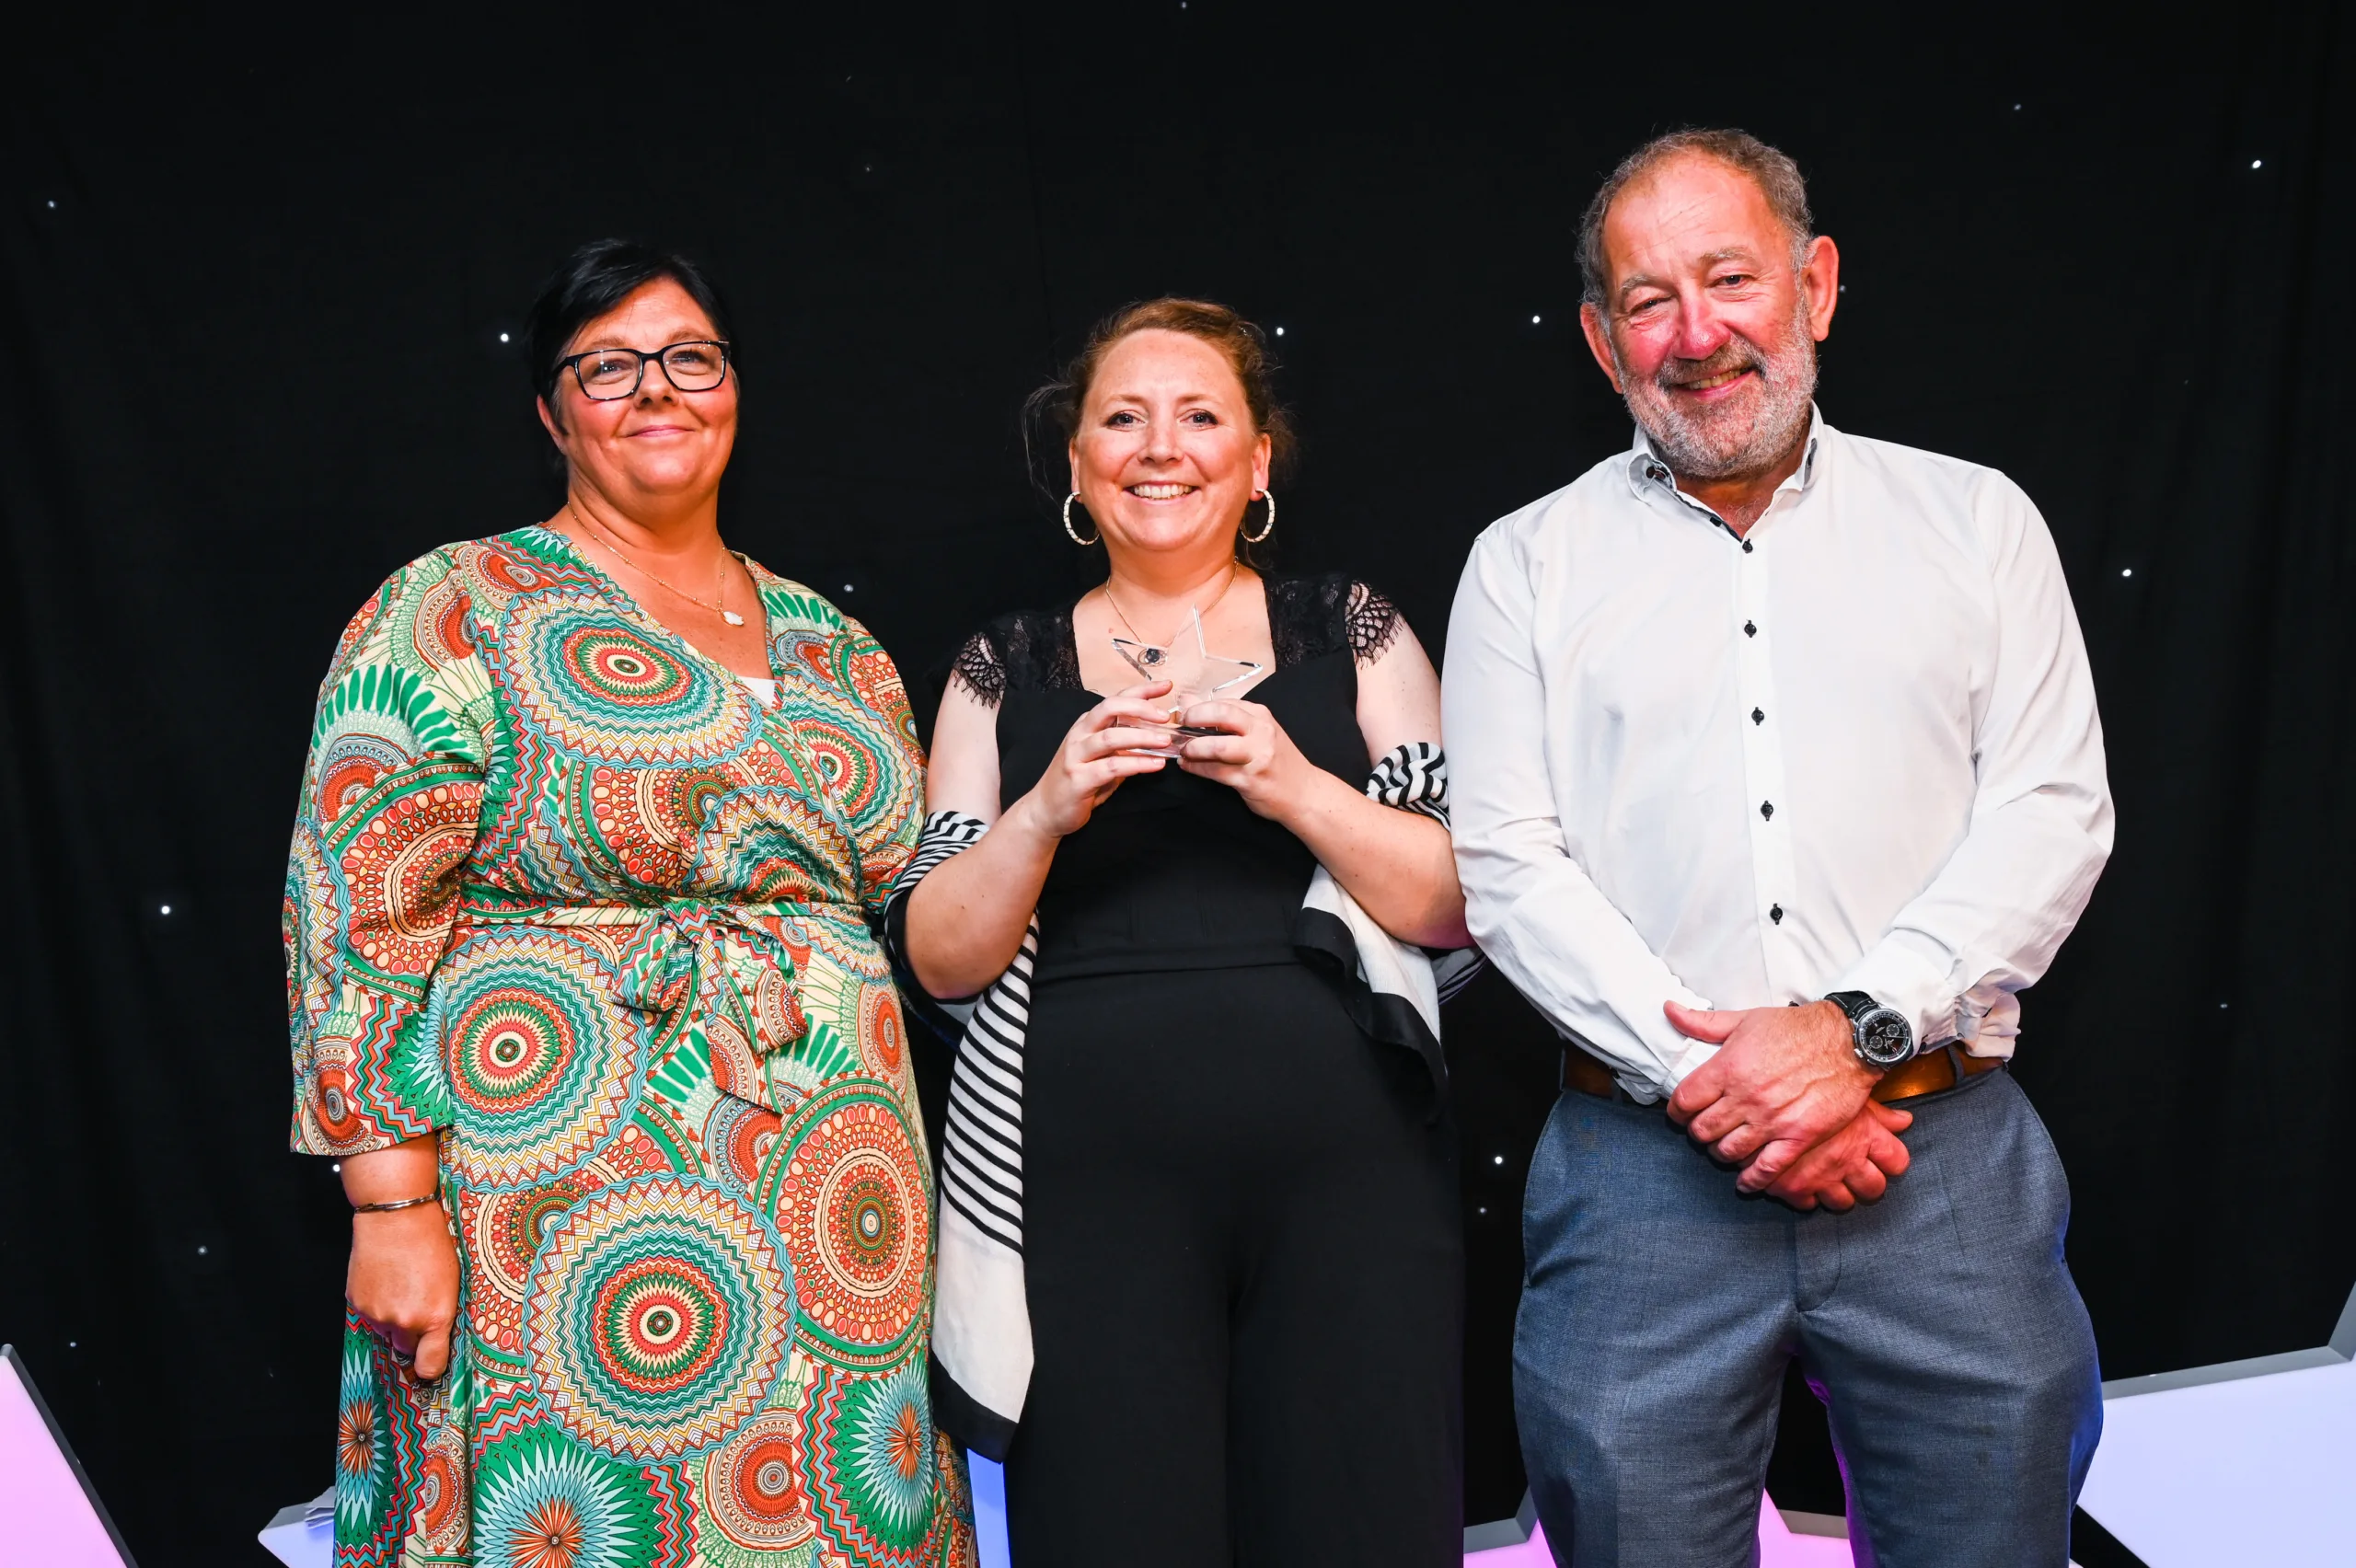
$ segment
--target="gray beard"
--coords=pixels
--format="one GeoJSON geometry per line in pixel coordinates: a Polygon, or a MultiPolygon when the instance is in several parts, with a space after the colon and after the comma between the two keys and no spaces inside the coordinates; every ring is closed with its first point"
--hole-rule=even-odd
{"type": "Polygon", "coordinates": [[[1629,376],[1620,364],[1616,342],[1612,351],[1629,411],[1664,461],[1680,477],[1711,480],[1738,478],[1769,469],[1806,436],[1818,377],[1814,344],[1796,311],[1784,340],[1763,352],[1739,338],[1733,340],[1703,366],[1685,369],[1696,380],[1730,369],[1756,366],[1761,380],[1761,393],[1748,415],[1735,412],[1694,418],[1675,404],[1667,386],[1629,376]]]}

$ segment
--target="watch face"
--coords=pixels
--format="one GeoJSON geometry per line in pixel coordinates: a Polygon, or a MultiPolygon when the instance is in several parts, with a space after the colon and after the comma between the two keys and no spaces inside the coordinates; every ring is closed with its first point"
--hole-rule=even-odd
{"type": "Polygon", "coordinates": [[[1859,1053],[1875,1065],[1890,1065],[1905,1059],[1912,1054],[1911,1032],[1905,1020],[1893,1009],[1879,1009],[1862,1019],[1857,1026],[1859,1053]]]}

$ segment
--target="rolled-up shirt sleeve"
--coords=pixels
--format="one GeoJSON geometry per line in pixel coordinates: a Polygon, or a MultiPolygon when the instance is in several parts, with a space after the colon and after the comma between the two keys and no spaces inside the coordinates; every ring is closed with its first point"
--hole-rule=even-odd
{"type": "Polygon", "coordinates": [[[1712,1005],[1678,977],[1601,891],[1568,848],[1546,757],[1547,697],[1533,644],[1534,593],[1527,565],[1507,524],[1484,533],[1472,548],[1451,613],[1444,665],[1442,725],[1451,760],[1452,834],[1471,934],[1485,953],[1556,1028],[1612,1067],[1624,1089],[1638,1099],[1657,1100],[1715,1053],[1715,1047],[1685,1038],[1666,1020],[1662,1006],[1671,999],[1697,1009],[1712,1005]]]}
{"type": "Polygon", "coordinates": [[[2041,977],[2086,905],[2113,844],[2114,816],[2093,678],[2057,550],[2042,518],[2017,485],[1988,471],[1972,506],[1995,594],[1999,632],[1995,671],[1974,738],[1976,788],[1969,827],[1946,863],[1831,988],[1865,992],[1909,1017],[1923,1043],[1959,1039],[1976,1055],[2009,1056],[2020,1013],[2015,993],[2041,977]]]}

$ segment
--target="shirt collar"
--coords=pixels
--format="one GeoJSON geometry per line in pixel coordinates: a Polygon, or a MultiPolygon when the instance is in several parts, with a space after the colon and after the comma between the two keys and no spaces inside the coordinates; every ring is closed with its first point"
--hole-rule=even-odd
{"type": "MultiPolygon", "coordinates": [[[[1632,492],[1641,498],[1649,484],[1674,491],[1674,479],[1666,463],[1660,458],[1647,433],[1638,425],[1627,461],[1626,473],[1632,492]]],[[[1821,469],[1825,438],[1833,433],[1822,418],[1819,409],[1811,401],[1809,428],[1802,465],[1778,487],[1778,493],[1790,490],[1803,493],[1811,488],[1821,469]]]]}

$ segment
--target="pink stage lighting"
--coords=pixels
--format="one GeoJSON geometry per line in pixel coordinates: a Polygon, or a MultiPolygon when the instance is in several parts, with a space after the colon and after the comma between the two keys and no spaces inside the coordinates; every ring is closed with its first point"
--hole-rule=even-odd
{"type": "Polygon", "coordinates": [[[33,1387],[13,1346],[0,1345],[0,1562],[55,1568],[126,1568],[130,1561],[33,1387]]]}
{"type": "MultiPolygon", "coordinates": [[[[1760,1519],[1761,1568],[1851,1568],[1852,1558],[1846,1539],[1796,1534],[1768,1499],[1762,1495],[1760,1519]]],[[[1542,1528],[1533,1527],[1530,1538],[1523,1543],[1470,1553],[1465,1559],[1466,1568],[1553,1568],[1554,1560],[1543,1538],[1542,1528]]]]}

